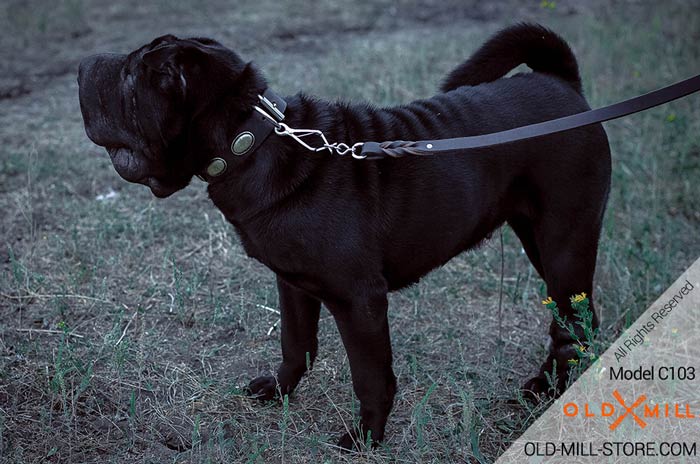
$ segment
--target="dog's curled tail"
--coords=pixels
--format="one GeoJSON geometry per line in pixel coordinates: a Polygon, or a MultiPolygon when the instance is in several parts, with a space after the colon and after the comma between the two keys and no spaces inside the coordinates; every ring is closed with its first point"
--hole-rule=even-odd
{"type": "Polygon", "coordinates": [[[523,63],[530,67],[533,71],[556,75],[571,84],[577,92],[581,93],[581,81],[575,56],[566,42],[554,32],[538,24],[519,23],[502,30],[493,36],[466,61],[453,70],[442,83],[441,90],[445,92],[464,86],[473,86],[501,78],[514,68],[523,63]]]}

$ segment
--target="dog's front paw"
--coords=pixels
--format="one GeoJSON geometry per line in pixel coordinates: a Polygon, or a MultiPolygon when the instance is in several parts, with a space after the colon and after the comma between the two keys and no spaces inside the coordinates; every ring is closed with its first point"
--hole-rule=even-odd
{"type": "Polygon", "coordinates": [[[340,439],[338,442],[338,446],[342,448],[344,450],[352,450],[355,446],[355,438],[352,434],[348,433],[345,433],[340,439]]]}
{"type": "Polygon", "coordinates": [[[268,401],[274,399],[279,394],[277,379],[273,376],[261,376],[251,381],[246,390],[247,395],[262,401],[268,401]]]}
{"type": "Polygon", "coordinates": [[[338,442],[338,446],[348,451],[354,450],[355,451],[364,451],[370,449],[376,449],[380,442],[371,438],[371,431],[369,437],[359,433],[356,431],[343,434],[338,442]]]}

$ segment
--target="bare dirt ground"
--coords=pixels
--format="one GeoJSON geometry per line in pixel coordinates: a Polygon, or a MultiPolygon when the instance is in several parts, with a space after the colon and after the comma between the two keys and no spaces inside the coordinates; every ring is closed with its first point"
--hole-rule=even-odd
{"type": "MultiPolygon", "coordinates": [[[[399,390],[385,447],[367,454],[341,454],[333,445],[340,431],[354,420],[357,405],[352,396],[347,361],[332,321],[322,316],[319,362],[287,403],[262,405],[243,396],[240,388],[256,375],[272,371],[280,358],[276,293],[272,273],[245,256],[232,229],[208,201],[204,185],[198,182],[164,202],[153,199],[144,187],[125,184],[112,169],[106,155],[85,137],[77,101],[76,69],[80,58],[95,52],[127,52],[162,34],[213,37],[256,62],[283,95],[304,91],[330,98],[366,99],[381,104],[396,104],[432,94],[443,76],[497,29],[518,20],[541,21],[570,39],[581,65],[587,95],[595,107],[689,76],[700,69],[699,2],[573,2],[458,1],[274,2],[268,0],[228,2],[62,0],[57,2],[11,0],[0,5],[0,351],[0,462],[340,462],[491,462],[546,405],[517,404],[518,388],[543,360],[549,316],[538,303],[547,293],[510,230],[505,229],[503,317],[498,310],[501,257],[498,237],[429,275],[422,283],[391,297],[392,339],[399,390]]],[[[603,316],[604,339],[609,342],[700,253],[697,179],[700,174],[700,112],[695,98],[607,125],[614,156],[613,188],[599,253],[596,299],[603,316]]]]}

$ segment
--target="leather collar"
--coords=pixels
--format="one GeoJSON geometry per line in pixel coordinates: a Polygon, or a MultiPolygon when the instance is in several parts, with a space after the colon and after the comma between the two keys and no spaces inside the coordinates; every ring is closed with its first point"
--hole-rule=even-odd
{"type": "Polygon", "coordinates": [[[262,95],[258,95],[259,105],[254,106],[250,114],[237,130],[232,140],[229,151],[222,153],[208,161],[203,171],[196,175],[202,180],[209,183],[222,178],[229,168],[235,162],[236,158],[254,153],[284,118],[284,112],[288,104],[284,99],[267,88],[262,95]]]}

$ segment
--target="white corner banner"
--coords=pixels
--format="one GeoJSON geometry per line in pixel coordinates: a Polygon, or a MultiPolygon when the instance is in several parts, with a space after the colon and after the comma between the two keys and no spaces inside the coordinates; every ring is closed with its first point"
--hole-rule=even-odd
{"type": "Polygon", "coordinates": [[[559,399],[516,440],[496,462],[501,463],[672,463],[700,463],[700,275],[700,258],[659,297],[559,399]]]}

